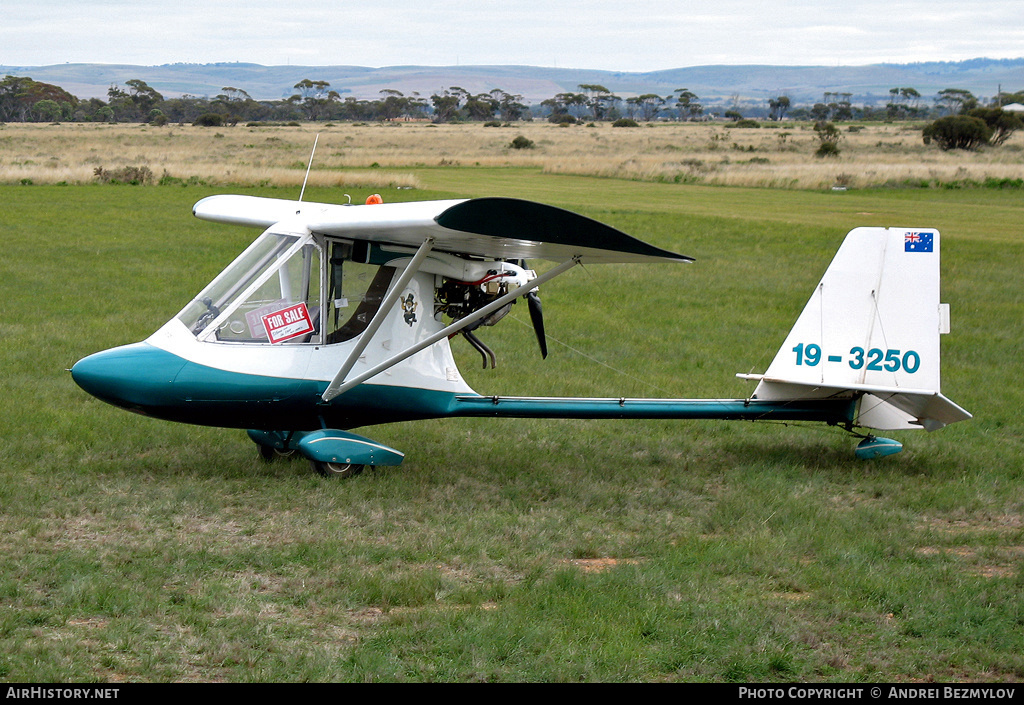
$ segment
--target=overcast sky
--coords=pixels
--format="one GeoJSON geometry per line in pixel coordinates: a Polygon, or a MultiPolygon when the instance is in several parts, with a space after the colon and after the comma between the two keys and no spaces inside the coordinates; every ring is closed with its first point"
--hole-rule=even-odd
{"type": "Polygon", "coordinates": [[[515,64],[627,71],[645,71],[715,64],[837,65],[854,66],[882,62],[954,61],[980,57],[1013,58],[1024,56],[1024,14],[1019,0],[773,0],[505,0],[385,0],[354,2],[319,0],[0,0],[0,65],[33,66],[63,63],[120,63],[146,65],[173,63],[251,62],[266,65],[502,65],[515,64]]]}

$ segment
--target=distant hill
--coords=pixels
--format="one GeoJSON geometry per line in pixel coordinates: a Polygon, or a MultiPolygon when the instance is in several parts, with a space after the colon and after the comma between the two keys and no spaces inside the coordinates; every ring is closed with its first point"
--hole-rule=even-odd
{"type": "Polygon", "coordinates": [[[293,85],[306,78],[326,82],[344,97],[377,98],[381,89],[396,89],[407,95],[417,92],[425,97],[455,85],[477,94],[497,88],[524,97],[524,102],[535,104],[561,92],[576,91],[579,84],[600,84],[622,97],[650,93],[667,95],[677,88],[687,88],[697,94],[705,105],[736,100],[761,104],[769,98],[787,94],[794,104],[820,102],[825,92],[850,93],[853,104],[887,102],[892,87],[914,87],[926,100],[947,87],[967,89],[980,98],[993,98],[999,89],[1010,92],[1024,90],[1024,58],[998,60],[981,58],[967,61],[857,66],[699,66],[641,73],[525,66],[400,66],[376,68],[353,66],[267,66],[246,63],[172,64],[153,66],[93,64],[63,64],[47,66],[0,66],[0,75],[28,76],[38,81],[55,84],[81,98],[107,98],[107,88],[140,78],[168,98],[185,94],[212,98],[228,86],[242,89],[258,100],[282,99],[294,93],[293,85]]]}

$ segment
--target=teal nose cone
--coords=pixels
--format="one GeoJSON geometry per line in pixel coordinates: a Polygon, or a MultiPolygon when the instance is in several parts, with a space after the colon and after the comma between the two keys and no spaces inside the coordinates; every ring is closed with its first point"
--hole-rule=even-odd
{"type": "Polygon", "coordinates": [[[149,408],[175,403],[173,381],[186,362],[182,358],[145,343],[137,343],[96,353],[76,362],[71,369],[72,379],[86,392],[108,403],[125,408],[143,411],[149,408]]]}

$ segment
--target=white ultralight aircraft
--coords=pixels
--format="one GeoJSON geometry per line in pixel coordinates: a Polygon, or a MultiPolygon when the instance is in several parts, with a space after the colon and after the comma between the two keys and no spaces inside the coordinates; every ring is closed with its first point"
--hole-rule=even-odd
{"type": "Polygon", "coordinates": [[[526,298],[543,354],[546,346],[537,287],[580,263],[686,263],[693,258],[662,250],[587,217],[538,203],[504,197],[383,204],[375,197],[366,205],[337,205],[220,194],[196,203],[193,214],[204,220],[263,228],[264,232],[180,312],[145,341],[93,354],[76,363],[71,371],[76,384],[103,401],[156,418],[205,425],[246,429],[264,458],[302,454],[321,475],[349,476],[369,465],[398,465],[405,456],[399,451],[350,432],[352,428],[388,422],[444,417],[631,418],[820,421],[863,437],[856,454],[864,459],[897,453],[902,444],[853,429],[937,429],[972,416],[940,393],[939,334],[949,331],[948,305],[939,303],[939,232],[930,229],[861,227],[850,232],[765,374],[737,376],[758,381],[750,397],[739,399],[651,399],[482,396],[471,389],[456,368],[448,339],[462,334],[493,366],[493,354],[473,333],[478,326],[495,324],[519,297],[526,298]],[[558,264],[539,276],[525,267],[528,259],[554,260],[558,264]]]}

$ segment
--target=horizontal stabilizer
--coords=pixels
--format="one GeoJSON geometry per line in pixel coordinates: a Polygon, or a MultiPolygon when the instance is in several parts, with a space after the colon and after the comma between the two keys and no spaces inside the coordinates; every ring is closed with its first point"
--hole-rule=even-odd
{"type": "Polygon", "coordinates": [[[854,425],[877,429],[890,430],[921,428],[933,431],[955,422],[971,419],[971,414],[938,392],[929,390],[875,387],[868,385],[850,385],[830,387],[774,379],[770,380],[760,375],[736,375],[744,379],[760,380],[753,398],[764,401],[781,401],[785,400],[802,401],[860,397],[854,425]]]}

